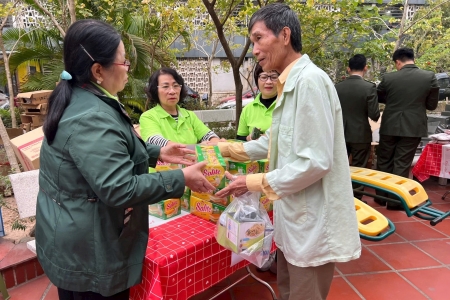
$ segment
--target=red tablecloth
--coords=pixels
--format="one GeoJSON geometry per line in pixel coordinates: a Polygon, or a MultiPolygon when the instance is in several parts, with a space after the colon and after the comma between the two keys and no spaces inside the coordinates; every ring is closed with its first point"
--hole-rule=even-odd
{"type": "Polygon", "coordinates": [[[431,176],[435,176],[443,178],[450,178],[450,145],[446,145],[434,143],[430,143],[425,146],[422,153],[412,171],[413,175],[421,182],[428,179],[431,176]]]}
{"type": "Polygon", "coordinates": [[[142,283],[131,288],[130,299],[135,300],[165,299],[170,300],[183,300],[207,289],[248,264],[248,261],[242,261],[231,267],[231,252],[218,244],[214,236],[215,224],[192,215],[187,215],[149,230],[149,240],[146,253],[143,271],[143,279],[142,283]]]}

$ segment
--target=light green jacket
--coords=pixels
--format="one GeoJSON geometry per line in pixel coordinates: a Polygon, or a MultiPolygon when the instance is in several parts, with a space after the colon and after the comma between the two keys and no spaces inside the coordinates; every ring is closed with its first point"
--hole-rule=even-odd
{"type": "Polygon", "coordinates": [[[266,175],[269,185],[281,199],[274,201],[274,219],[275,231],[274,238],[277,246],[284,254],[288,262],[298,267],[309,267],[322,265],[331,262],[344,262],[359,258],[361,251],[361,247],[354,205],[350,174],[344,138],[343,121],[340,103],[333,83],[325,72],[312,63],[307,55],[303,55],[290,71],[281,96],[277,100],[272,119],[272,125],[265,135],[257,140],[244,143],[244,148],[251,160],[264,159],[270,149],[270,171],[266,175]],[[269,150],[269,135],[271,142],[269,150]]]}

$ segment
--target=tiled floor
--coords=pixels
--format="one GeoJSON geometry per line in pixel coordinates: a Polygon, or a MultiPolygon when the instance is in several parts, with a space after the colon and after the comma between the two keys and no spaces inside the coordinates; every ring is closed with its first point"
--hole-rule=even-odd
{"type": "MultiPolygon", "coordinates": [[[[369,198],[365,198],[371,206],[375,207],[395,224],[396,232],[385,240],[378,242],[373,242],[362,240],[362,255],[360,259],[346,263],[337,264],[334,278],[328,299],[333,300],[372,299],[381,300],[450,299],[450,219],[444,221],[433,227],[426,221],[413,217],[407,217],[405,213],[400,211],[390,211],[380,207],[369,198]]],[[[57,293],[55,288],[44,275],[9,290],[12,300],[52,300],[57,299],[57,293]]],[[[218,296],[217,300],[261,300],[272,299],[270,291],[253,279],[248,277],[231,289],[218,296]]],[[[441,199],[442,194],[450,188],[450,183],[446,186],[439,186],[436,178],[431,178],[423,184],[435,208],[445,211],[450,210],[450,196],[445,200],[441,199]]],[[[207,299],[239,278],[247,272],[242,269],[218,284],[191,299],[198,300],[207,299]]],[[[276,276],[269,272],[259,273],[255,271],[256,275],[270,284],[277,294],[276,276]]],[[[5,251],[0,243],[0,254],[5,251]]]]}

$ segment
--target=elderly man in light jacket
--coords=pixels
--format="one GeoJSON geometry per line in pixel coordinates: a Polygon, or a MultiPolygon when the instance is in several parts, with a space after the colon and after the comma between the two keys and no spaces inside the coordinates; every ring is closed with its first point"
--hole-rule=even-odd
{"type": "Polygon", "coordinates": [[[335,262],[346,262],[360,257],[361,249],[354,204],[343,130],[343,121],[340,103],[333,83],[327,75],[312,62],[306,54],[302,55],[300,24],[296,15],[286,4],[276,3],[263,7],[252,16],[249,25],[250,38],[253,43],[253,53],[264,70],[275,70],[281,74],[277,84],[278,96],[271,127],[261,139],[242,144],[232,143],[218,143],[222,154],[236,160],[255,160],[269,157],[270,172],[263,174],[257,174],[235,177],[227,174],[232,183],[216,195],[220,197],[232,194],[240,195],[248,191],[263,192],[274,202],[275,241],[277,246],[277,282],[282,300],[313,299],[326,299],[333,277],[335,262]]]}

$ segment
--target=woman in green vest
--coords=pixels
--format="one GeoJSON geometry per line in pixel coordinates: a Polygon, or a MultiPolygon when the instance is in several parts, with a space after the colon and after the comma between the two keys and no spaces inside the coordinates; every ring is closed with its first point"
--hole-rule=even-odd
{"type": "Polygon", "coordinates": [[[194,144],[205,142],[216,142],[220,140],[218,136],[212,131],[197,117],[195,113],[180,107],[177,103],[186,96],[186,91],[184,88],[184,80],[174,69],[165,67],[158,70],[149,78],[148,86],[146,92],[149,99],[157,103],[155,107],[142,114],[140,118],[140,130],[142,139],[148,143],[163,147],[171,143],[194,144]]]}
{"type": "Polygon", "coordinates": [[[262,134],[270,127],[272,120],[272,113],[275,106],[277,95],[277,87],[278,73],[275,71],[264,72],[259,64],[257,64],[254,73],[254,79],[260,92],[255,98],[255,100],[245,106],[241,114],[237,134],[237,139],[245,141],[249,141],[253,139],[257,139],[262,134]]]}

